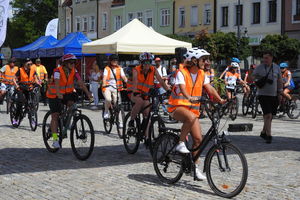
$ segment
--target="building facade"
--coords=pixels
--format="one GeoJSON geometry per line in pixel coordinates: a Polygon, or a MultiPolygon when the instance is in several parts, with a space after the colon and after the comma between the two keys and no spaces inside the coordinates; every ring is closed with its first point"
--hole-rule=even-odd
{"type": "Polygon", "coordinates": [[[261,41],[266,35],[271,34],[282,34],[282,9],[281,0],[240,0],[240,5],[238,5],[238,0],[217,0],[216,6],[217,18],[216,26],[218,31],[227,32],[238,32],[238,24],[240,24],[240,37],[249,37],[250,45],[254,46],[259,45],[261,41]]]}
{"type": "Polygon", "coordinates": [[[102,38],[108,36],[110,33],[111,22],[110,24],[111,17],[111,12],[112,0],[99,0],[98,3],[98,38],[102,38]]]}
{"type": "Polygon", "coordinates": [[[214,0],[201,0],[203,1],[195,0],[175,0],[174,5],[174,22],[175,20],[174,27],[174,31],[176,34],[189,36],[192,37],[198,32],[206,28],[210,33],[214,32],[214,0]]]}

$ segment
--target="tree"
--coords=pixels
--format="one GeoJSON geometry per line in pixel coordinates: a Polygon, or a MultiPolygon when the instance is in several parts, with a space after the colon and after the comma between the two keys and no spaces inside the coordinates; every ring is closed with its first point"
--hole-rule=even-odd
{"type": "Polygon", "coordinates": [[[174,34],[167,34],[166,36],[173,39],[182,41],[186,42],[191,43],[193,42],[193,38],[187,37],[189,36],[185,36],[174,34]]]}
{"type": "Polygon", "coordinates": [[[8,28],[7,37],[5,45],[14,48],[20,47],[32,42],[42,35],[44,35],[46,27],[49,21],[55,18],[57,18],[58,14],[58,0],[15,0],[11,3],[14,10],[15,8],[17,12],[13,17],[11,21],[9,21],[8,28]]]}
{"type": "Polygon", "coordinates": [[[278,62],[287,61],[293,61],[298,59],[298,55],[300,54],[300,42],[299,40],[290,38],[285,34],[286,35],[267,35],[261,42],[260,46],[258,46],[252,54],[256,57],[262,57],[262,54],[267,51],[271,51],[273,53],[274,57],[274,61],[280,63],[278,62]]]}

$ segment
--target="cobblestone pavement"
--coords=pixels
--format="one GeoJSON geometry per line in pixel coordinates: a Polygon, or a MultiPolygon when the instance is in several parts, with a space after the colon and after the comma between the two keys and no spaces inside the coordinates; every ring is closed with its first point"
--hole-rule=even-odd
{"type": "MultiPolygon", "coordinates": [[[[114,129],[112,135],[104,135],[99,111],[83,110],[91,118],[96,132],[95,148],[91,157],[86,162],[79,161],[73,156],[68,138],[63,141],[63,149],[54,154],[50,153],[45,149],[42,138],[41,123],[35,132],[31,132],[27,118],[23,121],[19,129],[11,129],[9,118],[2,110],[0,114],[1,121],[0,128],[0,199],[105,199],[128,199],[132,200],[151,199],[160,199],[164,200],[175,199],[222,199],[213,193],[206,182],[194,182],[192,177],[184,175],[182,179],[175,185],[164,185],[160,183],[154,171],[149,152],[142,145],[135,155],[128,155],[123,146],[122,140],[118,139],[114,129]]],[[[272,144],[265,144],[258,135],[262,126],[262,117],[260,116],[255,120],[239,116],[237,121],[228,123],[241,123],[248,122],[254,124],[254,132],[232,133],[230,137],[237,146],[245,153],[249,168],[249,175],[247,184],[244,191],[234,199],[300,199],[300,121],[283,118],[274,120],[273,127],[274,140],[272,144]]],[[[40,106],[39,120],[40,124],[49,107],[40,106]]],[[[208,130],[210,123],[208,119],[204,119],[201,124],[204,131],[208,130]]]]}

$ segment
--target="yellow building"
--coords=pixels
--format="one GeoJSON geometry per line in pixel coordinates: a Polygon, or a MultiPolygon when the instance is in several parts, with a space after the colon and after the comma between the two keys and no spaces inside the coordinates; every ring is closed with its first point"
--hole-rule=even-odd
{"type": "Polygon", "coordinates": [[[198,32],[201,30],[206,29],[207,29],[209,33],[214,31],[214,0],[175,0],[175,16],[174,33],[180,35],[193,36],[198,32]]]}

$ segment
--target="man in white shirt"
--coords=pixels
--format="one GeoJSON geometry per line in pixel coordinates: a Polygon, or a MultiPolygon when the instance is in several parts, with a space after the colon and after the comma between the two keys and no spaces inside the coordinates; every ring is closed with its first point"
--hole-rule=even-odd
{"type": "MultiPolygon", "coordinates": [[[[166,68],[161,65],[161,59],[158,57],[156,57],[155,60],[155,66],[158,72],[162,78],[165,82],[167,85],[166,79],[167,81],[167,73],[166,68]]],[[[159,90],[159,94],[164,94],[166,92],[163,88],[159,83],[158,80],[155,79],[154,82],[155,88],[159,90]]],[[[165,105],[165,104],[162,103],[161,105],[165,115],[168,115],[167,109],[165,105]]]]}

